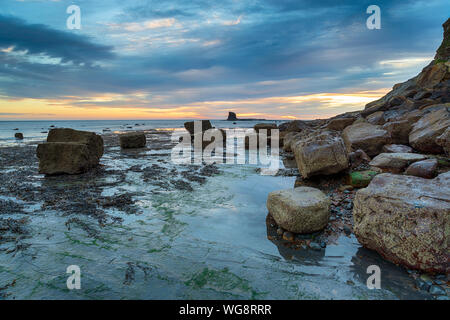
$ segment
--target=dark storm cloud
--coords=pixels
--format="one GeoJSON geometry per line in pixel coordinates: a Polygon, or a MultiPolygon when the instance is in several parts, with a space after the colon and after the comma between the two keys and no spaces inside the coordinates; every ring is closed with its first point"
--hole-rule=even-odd
{"type": "Polygon", "coordinates": [[[61,58],[63,62],[85,63],[89,64],[98,60],[113,58],[112,47],[93,43],[88,37],[79,35],[72,32],[62,31],[52,29],[42,24],[30,24],[18,18],[9,16],[0,15],[0,47],[8,47],[13,46],[16,51],[26,51],[30,54],[44,54],[51,57],[57,58],[61,58]]]}
{"type": "MultiPolygon", "coordinates": [[[[17,97],[23,96],[45,98],[108,92],[125,93],[139,90],[167,96],[167,102],[182,104],[197,101],[238,99],[256,97],[293,95],[318,92],[330,92],[367,84],[373,78],[383,79],[384,69],[377,64],[381,61],[433,54],[441,39],[441,24],[445,19],[444,6],[434,1],[376,1],[382,10],[382,30],[368,30],[365,25],[368,16],[365,11],[372,1],[257,0],[253,1],[160,0],[154,1],[124,1],[113,15],[105,18],[107,23],[139,23],[155,19],[174,18],[180,29],[150,29],[143,33],[153,40],[158,32],[162,32],[161,38],[167,37],[174,40],[195,39],[175,46],[169,42],[147,47],[132,54],[121,52],[123,42],[136,34],[128,30],[114,38],[108,38],[109,34],[94,33],[96,40],[70,32],[55,30],[43,24],[32,24],[17,18],[0,15],[0,49],[14,46],[16,50],[28,50],[29,54],[42,54],[59,58],[64,62],[72,61],[75,65],[45,65],[19,59],[0,52],[0,72],[13,80],[2,82],[0,77],[0,93],[17,97]],[[265,81],[274,81],[270,86],[257,84],[265,81]],[[114,47],[115,57],[111,46],[103,45],[108,40],[114,47]],[[94,64],[107,60],[107,64],[94,64]],[[299,79],[287,83],[291,79],[299,79]]],[[[104,8],[109,4],[105,1],[89,1],[82,5],[83,12],[93,13],[97,7],[104,8]]],[[[393,81],[407,80],[388,78],[382,87],[391,86],[393,81]]],[[[139,45],[149,40],[137,40],[139,45]]],[[[97,22],[87,21],[91,26],[97,22]]]]}

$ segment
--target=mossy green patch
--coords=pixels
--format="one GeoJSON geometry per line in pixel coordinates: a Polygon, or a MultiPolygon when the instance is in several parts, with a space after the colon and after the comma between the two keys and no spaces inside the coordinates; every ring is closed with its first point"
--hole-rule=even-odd
{"type": "Polygon", "coordinates": [[[363,188],[368,186],[370,182],[378,173],[379,172],[368,170],[364,171],[361,171],[353,172],[349,174],[349,184],[357,188],[363,188]]]}

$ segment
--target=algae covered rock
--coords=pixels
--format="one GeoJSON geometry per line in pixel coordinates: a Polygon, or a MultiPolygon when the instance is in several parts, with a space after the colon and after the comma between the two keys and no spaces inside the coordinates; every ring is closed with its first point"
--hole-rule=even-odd
{"type": "Polygon", "coordinates": [[[349,174],[348,183],[352,186],[358,188],[363,188],[367,186],[368,186],[371,181],[378,173],[378,172],[370,170],[366,170],[364,171],[356,171],[349,174]]]}

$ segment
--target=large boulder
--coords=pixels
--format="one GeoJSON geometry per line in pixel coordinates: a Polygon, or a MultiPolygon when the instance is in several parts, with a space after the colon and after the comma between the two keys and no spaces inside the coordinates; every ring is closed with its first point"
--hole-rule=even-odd
{"type": "Polygon", "coordinates": [[[39,173],[48,175],[69,174],[77,174],[85,172],[97,165],[92,156],[87,145],[86,144],[70,142],[51,142],[47,143],[39,144],[36,151],[39,159],[39,173]]]}
{"type": "Polygon", "coordinates": [[[364,122],[360,122],[344,128],[342,136],[349,152],[354,151],[358,149],[362,149],[368,155],[371,157],[378,154],[382,151],[382,147],[386,144],[390,144],[391,140],[390,134],[380,126],[364,122]]]}
{"type": "Polygon", "coordinates": [[[344,130],[347,126],[351,125],[357,119],[353,117],[344,117],[342,118],[337,118],[331,119],[325,127],[326,129],[331,130],[340,131],[344,130]]]}
{"type": "Polygon", "coordinates": [[[409,144],[414,148],[422,152],[429,153],[443,153],[443,147],[437,143],[437,139],[450,125],[450,103],[443,105],[438,109],[428,113],[415,123],[409,135],[409,144]]]}
{"type": "Polygon", "coordinates": [[[15,134],[15,138],[20,140],[24,139],[23,134],[19,132],[18,132],[16,133],[15,134]]]}
{"type": "Polygon", "coordinates": [[[450,171],[432,179],[425,179],[417,177],[384,173],[376,176],[367,188],[362,189],[357,192],[354,201],[353,215],[354,219],[354,232],[359,242],[365,247],[376,251],[389,261],[411,268],[431,272],[449,273],[450,269],[449,259],[450,225],[450,171]]]}
{"type": "Polygon", "coordinates": [[[384,118],[384,112],[382,111],[378,111],[371,114],[366,117],[366,121],[372,124],[377,125],[382,125],[386,122],[384,118]]]}
{"type": "Polygon", "coordinates": [[[71,142],[85,144],[89,148],[90,156],[94,158],[93,161],[98,163],[99,159],[102,157],[104,150],[104,146],[103,138],[99,135],[93,132],[84,131],[76,130],[68,128],[56,128],[50,130],[47,138],[47,142],[71,142]]]}
{"type": "Polygon", "coordinates": [[[341,137],[326,131],[321,133],[315,134],[300,140],[293,146],[293,150],[299,171],[304,179],[314,175],[327,175],[337,173],[348,168],[349,164],[349,158],[343,141],[341,137]]]}
{"type": "Polygon", "coordinates": [[[291,121],[280,124],[279,129],[281,131],[295,132],[299,132],[305,129],[309,128],[308,123],[302,120],[294,120],[292,121],[291,121]]]}
{"type": "Polygon", "coordinates": [[[195,130],[195,122],[199,122],[201,125],[201,132],[203,132],[212,128],[212,126],[209,120],[195,120],[197,121],[193,121],[185,122],[184,125],[185,129],[189,132],[192,137],[196,132],[194,132],[195,130]]]}
{"type": "Polygon", "coordinates": [[[330,199],[321,191],[317,189],[309,187],[297,187],[297,188],[271,192],[268,197],[267,202],[267,206],[268,210],[278,225],[291,232],[298,233],[310,233],[321,230],[327,225],[330,213],[330,199]]]}
{"type": "Polygon", "coordinates": [[[397,144],[408,144],[409,142],[409,134],[412,128],[412,124],[411,121],[405,120],[401,120],[399,121],[394,121],[384,124],[382,128],[388,132],[390,134],[392,143],[397,144]]]}
{"type": "Polygon", "coordinates": [[[119,138],[121,148],[127,149],[128,148],[141,148],[145,147],[146,143],[146,137],[144,133],[140,132],[132,132],[130,133],[125,133],[120,135],[119,138]]]}
{"type": "Polygon", "coordinates": [[[47,175],[66,174],[76,174],[84,172],[98,165],[100,159],[103,154],[103,141],[102,137],[92,132],[82,131],[66,128],[51,129],[47,138],[47,142],[38,145],[36,152],[39,159],[39,172],[47,175]]]}
{"type": "Polygon", "coordinates": [[[312,133],[312,129],[305,129],[304,131],[298,132],[291,131],[287,132],[284,136],[283,143],[283,150],[287,152],[292,152],[293,150],[293,145],[294,145],[303,138],[308,136],[308,135],[312,133]]]}
{"type": "Polygon", "coordinates": [[[386,172],[399,173],[403,172],[406,167],[412,163],[423,160],[427,159],[427,157],[423,155],[419,154],[409,153],[382,153],[372,159],[372,160],[369,164],[370,166],[379,168],[386,172]]]}

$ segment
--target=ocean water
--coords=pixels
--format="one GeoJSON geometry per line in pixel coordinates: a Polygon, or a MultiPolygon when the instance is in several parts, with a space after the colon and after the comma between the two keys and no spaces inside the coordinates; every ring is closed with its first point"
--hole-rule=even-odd
{"type": "MultiPolygon", "coordinates": [[[[0,146],[15,145],[27,143],[31,143],[44,140],[52,126],[59,128],[70,128],[80,130],[90,131],[98,133],[102,133],[104,129],[109,129],[113,132],[121,132],[151,129],[174,129],[183,128],[184,122],[193,120],[71,120],[57,121],[49,120],[47,121],[0,121],[0,146]],[[13,137],[16,132],[21,132],[24,136],[24,140],[18,140],[13,137]]],[[[232,121],[218,120],[211,120],[212,125],[217,128],[251,128],[257,123],[280,123],[285,122],[280,120],[274,121],[260,121],[256,120],[244,121],[238,121],[234,125],[232,121]]]]}

